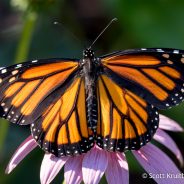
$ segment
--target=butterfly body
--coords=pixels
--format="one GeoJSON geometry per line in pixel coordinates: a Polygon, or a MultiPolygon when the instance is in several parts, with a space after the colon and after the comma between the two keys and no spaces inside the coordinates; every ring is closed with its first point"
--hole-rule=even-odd
{"type": "Polygon", "coordinates": [[[83,60],[81,61],[82,65],[82,74],[80,75],[83,75],[85,80],[84,83],[85,83],[86,99],[87,120],[88,121],[89,129],[90,127],[95,134],[96,130],[98,118],[97,100],[96,95],[97,97],[96,91],[97,91],[96,87],[96,83],[100,70],[100,66],[98,60],[97,62],[97,58],[94,57],[94,53],[93,50],[89,49],[87,49],[83,51],[83,60]]]}
{"type": "Polygon", "coordinates": [[[173,49],[137,49],[114,52],[114,53],[99,57],[94,57],[94,52],[90,49],[86,49],[83,53],[83,59],[60,59],[62,58],[50,59],[36,60],[0,69],[0,116],[18,125],[30,125],[32,135],[42,149],[59,157],[69,155],[78,155],[87,152],[96,144],[103,149],[108,151],[121,152],[128,150],[138,150],[151,140],[157,129],[159,124],[159,120],[158,109],[166,109],[179,104],[184,98],[184,51],[173,49]]]}

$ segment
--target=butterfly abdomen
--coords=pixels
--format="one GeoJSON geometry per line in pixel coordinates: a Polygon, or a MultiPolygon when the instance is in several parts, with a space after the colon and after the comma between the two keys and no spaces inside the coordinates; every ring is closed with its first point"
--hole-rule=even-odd
{"type": "Polygon", "coordinates": [[[87,94],[86,102],[87,112],[87,119],[89,128],[90,128],[95,132],[96,132],[97,120],[98,119],[97,114],[98,110],[97,112],[97,103],[96,94],[96,90],[94,86],[90,86],[90,89],[88,85],[87,94]]]}

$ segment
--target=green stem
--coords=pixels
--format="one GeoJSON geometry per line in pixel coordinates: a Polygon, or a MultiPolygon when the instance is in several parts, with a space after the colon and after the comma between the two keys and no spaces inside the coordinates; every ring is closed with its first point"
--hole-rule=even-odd
{"type": "MultiPolygon", "coordinates": [[[[37,18],[37,17],[36,13],[30,12],[28,12],[25,17],[24,22],[24,24],[22,34],[18,45],[15,59],[15,63],[21,62],[27,59],[27,58],[29,51],[32,38],[32,37],[34,30],[37,18]]],[[[8,131],[9,125],[6,120],[2,120],[0,124],[0,150],[2,150],[4,146],[4,144],[8,131]]]]}
{"type": "Polygon", "coordinates": [[[26,17],[25,20],[25,21],[22,34],[20,40],[17,50],[15,59],[15,63],[18,63],[23,61],[26,60],[29,52],[31,41],[35,26],[37,18],[37,17],[36,13],[29,12],[26,17]]]}
{"type": "Polygon", "coordinates": [[[8,127],[9,127],[7,122],[5,121],[7,120],[1,120],[0,125],[0,153],[2,153],[1,150],[3,150],[5,139],[8,132],[8,127]]]}

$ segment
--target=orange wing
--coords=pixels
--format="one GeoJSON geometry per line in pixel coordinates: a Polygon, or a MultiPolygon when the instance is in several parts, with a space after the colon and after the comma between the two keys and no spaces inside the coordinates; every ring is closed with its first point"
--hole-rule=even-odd
{"type": "Polygon", "coordinates": [[[72,60],[67,60],[56,59],[52,60],[42,60],[29,62],[1,69],[0,72],[0,115],[5,118],[12,122],[17,124],[24,125],[31,124],[47,107],[50,101],[54,101],[59,98],[58,94],[60,95],[64,92],[67,87],[74,79],[79,67],[78,61],[72,60]],[[60,93],[57,92],[60,91],[60,93]]]}
{"type": "Polygon", "coordinates": [[[176,105],[181,102],[184,98],[184,61],[184,51],[180,50],[166,49],[138,49],[136,50],[130,50],[119,52],[103,57],[102,57],[101,61],[104,68],[105,73],[121,86],[126,88],[132,91],[150,103],[159,108],[164,109],[176,105]]]}
{"type": "Polygon", "coordinates": [[[56,102],[52,102],[45,111],[41,114],[39,118],[34,121],[31,126],[32,135],[38,143],[44,150],[44,151],[52,153],[57,156],[70,155],[76,155],[87,152],[94,144],[93,136],[93,132],[88,128],[87,117],[86,118],[85,89],[84,80],[81,78],[75,78],[75,79],[67,89],[66,89],[64,94],[60,95],[56,102]]]}
{"type": "Polygon", "coordinates": [[[128,90],[124,88],[121,88],[108,77],[105,75],[101,75],[98,79],[97,86],[98,108],[99,112],[98,113],[97,136],[96,143],[102,148],[106,150],[113,151],[118,151],[122,152],[129,149],[138,149],[145,144],[150,141],[158,126],[159,119],[157,109],[151,105],[144,100],[128,90]]]}

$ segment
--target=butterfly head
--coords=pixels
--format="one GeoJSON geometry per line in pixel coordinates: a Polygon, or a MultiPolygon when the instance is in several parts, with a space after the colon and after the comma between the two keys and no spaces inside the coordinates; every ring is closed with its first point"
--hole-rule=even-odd
{"type": "Polygon", "coordinates": [[[88,48],[84,50],[83,53],[83,57],[86,58],[94,58],[94,51],[90,48],[88,48]]]}

